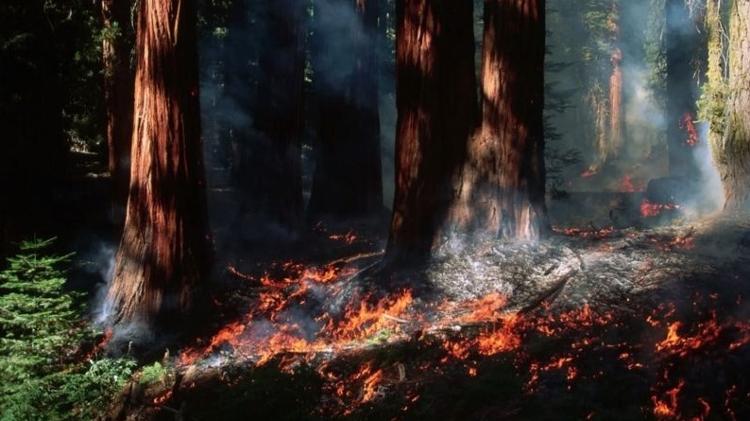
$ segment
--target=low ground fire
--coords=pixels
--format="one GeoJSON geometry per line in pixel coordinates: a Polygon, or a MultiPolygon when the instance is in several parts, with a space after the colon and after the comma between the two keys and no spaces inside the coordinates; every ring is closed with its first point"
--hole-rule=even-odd
{"type": "MultiPolygon", "coordinates": [[[[649,414],[658,419],[729,419],[746,410],[748,388],[739,373],[750,357],[750,325],[742,317],[747,308],[741,290],[732,289],[745,277],[741,254],[718,258],[708,235],[713,230],[732,230],[732,222],[709,220],[690,227],[641,230],[606,228],[560,228],[555,244],[522,246],[487,243],[440,258],[428,273],[400,273],[401,285],[409,285],[417,276],[433,285],[429,290],[400,288],[395,291],[372,286],[381,254],[377,249],[347,254],[348,247],[357,248],[358,244],[330,234],[326,241],[345,241],[342,256],[327,262],[273,262],[247,273],[239,261],[226,266],[227,277],[243,286],[241,291],[216,304],[217,311],[231,314],[239,303],[248,310],[226,319],[226,324],[165,362],[175,372],[174,381],[143,392],[151,404],[140,407],[146,414],[179,408],[195,415],[219,410],[221,399],[204,401],[209,387],[231,394],[248,387],[256,376],[278,376],[277,382],[305,382],[323,397],[308,409],[324,416],[358,416],[366,413],[399,414],[430,413],[445,404],[434,400],[452,383],[478,388],[500,381],[507,384],[498,393],[507,393],[502,405],[488,410],[496,416],[546,414],[532,403],[547,399],[583,418],[609,418],[616,411],[625,411],[625,418],[649,414]],[[628,388],[630,406],[609,408],[605,397],[621,387],[628,388]],[[483,279],[470,288],[446,281],[447,277],[483,279]],[[724,374],[705,380],[702,373],[719,364],[724,374]],[[191,399],[197,393],[203,396],[200,403],[191,399]],[[534,268],[536,259],[546,263],[534,268]]],[[[125,400],[122,407],[132,411],[133,402],[125,400]]]]}

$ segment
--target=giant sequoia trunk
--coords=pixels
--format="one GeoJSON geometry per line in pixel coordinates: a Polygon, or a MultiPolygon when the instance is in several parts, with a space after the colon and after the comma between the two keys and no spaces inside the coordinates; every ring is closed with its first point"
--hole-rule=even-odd
{"type": "Polygon", "coordinates": [[[135,92],[135,116],[132,152],[132,166],[129,195],[124,231],[117,257],[113,280],[108,295],[108,303],[113,307],[115,322],[172,322],[191,308],[195,288],[206,277],[209,251],[203,164],[200,135],[199,112],[198,71],[194,2],[190,0],[141,0],[137,37],[137,53],[135,92]]]}
{"type": "Polygon", "coordinates": [[[241,212],[253,219],[255,223],[270,223],[276,227],[293,233],[301,225],[303,208],[301,170],[301,140],[304,118],[303,98],[306,32],[303,23],[306,2],[299,0],[275,0],[259,3],[257,23],[261,26],[262,40],[258,62],[259,72],[254,114],[254,131],[243,147],[241,169],[243,202],[241,212]]]}
{"type": "Polygon", "coordinates": [[[546,230],[545,181],[543,125],[545,35],[545,6],[543,0],[486,0],[482,74],[482,125],[469,144],[467,164],[464,169],[459,201],[455,211],[455,223],[472,231],[514,239],[535,239],[546,230]]]}
{"type": "Polygon", "coordinates": [[[102,0],[101,6],[102,10],[103,25],[107,33],[102,42],[102,55],[104,74],[104,86],[106,121],[106,135],[108,150],[108,166],[113,188],[113,222],[118,225],[122,223],[128,192],[130,165],[130,151],[133,122],[133,99],[134,77],[130,64],[131,43],[130,38],[130,0],[102,0]]]}
{"type": "Polygon", "coordinates": [[[750,196],[750,21],[750,0],[734,0],[731,6],[730,29],[728,99],[726,106],[726,127],[722,143],[720,147],[719,166],[724,185],[726,200],[726,208],[732,209],[739,208],[746,204],[750,196]]]}
{"type": "Polygon", "coordinates": [[[314,219],[322,216],[355,217],[372,215],[383,209],[380,145],[380,125],[378,105],[378,71],[376,54],[379,8],[379,0],[337,0],[327,3],[320,3],[317,15],[319,24],[316,28],[316,43],[313,60],[319,113],[318,136],[316,155],[316,166],[308,214],[314,219]],[[334,22],[341,19],[340,8],[351,11],[356,23],[352,26],[334,22]]]}
{"type": "Polygon", "coordinates": [[[396,140],[396,187],[387,255],[388,259],[423,258],[428,256],[439,228],[443,223],[455,194],[454,182],[464,158],[467,140],[475,124],[476,95],[473,56],[473,6],[471,1],[417,0],[397,0],[397,22],[397,106],[398,114],[396,140]]]}
{"type": "Polygon", "coordinates": [[[696,64],[695,59],[699,56],[700,46],[700,35],[684,0],[666,0],[666,54],[667,76],[667,141],[670,175],[684,177],[697,177],[699,173],[693,154],[693,148],[697,140],[691,135],[691,128],[696,117],[696,96],[697,82],[694,78],[696,64]]]}

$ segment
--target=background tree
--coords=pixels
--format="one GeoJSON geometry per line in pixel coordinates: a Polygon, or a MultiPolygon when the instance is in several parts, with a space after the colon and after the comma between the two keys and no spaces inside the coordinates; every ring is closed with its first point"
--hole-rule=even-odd
{"type": "Polygon", "coordinates": [[[318,2],[316,6],[315,44],[311,50],[313,57],[315,94],[318,101],[318,116],[316,151],[316,165],[309,207],[310,218],[316,219],[321,216],[366,216],[375,214],[383,209],[383,202],[380,145],[380,122],[378,104],[378,93],[379,63],[377,54],[379,23],[379,0],[335,0],[318,2]]]}
{"type": "Polygon", "coordinates": [[[107,297],[115,312],[115,320],[119,322],[137,321],[166,322],[174,320],[190,309],[196,287],[207,274],[209,246],[202,152],[201,148],[197,53],[194,2],[187,0],[142,0],[137,30],[137,57],[135,91],[135,113],[130,190],[123,236],[117,256],[113,279],[107,297]]]}
{"type": "Polygon", "coordinates": [[[304,23],[306,4],[303,0],[279,0],[270,2],[258,2],[256,14],[261,46],[258,56],[258,70],[253,115],[253,131],[247,139],[239,142],[242,148],[238,169],[241,180],[241,213],[255,216],[256,220],[268,222],[293,232],[301,225],[303,210],[301,154],[301,141],[304,124],[304,101],[305,43],[307,35],[304,23]]]}
{"type": "Polygon", "coordinates": [[[544,137],[544,68],[545,46],[545,4],[543,0],[527,0],[515,2],[487,0],[485,4],[482,70],[482,116],[481,125],[469,144],[467,163],[464,168],[458,204],[454,210],[455,223],[471,231],[515,239],[536,239],[546,228],[544,137]]]}
{"type": "Polygon", "coordinates": [[[54,14],[44,2],[32,2],[13,0],[0,4],[0,128],[3,134],[3,150],[0,154],[0,184],[3,190],[3,198],[0,202],[0,255],[7,241],[20,239],[21,233],[38,223],[37,219],[46,220],[50,218],[43,210],[50,208],[54,198],[53,193],[66,177],[69,160],[63,120],[64,88],[61,77],[62,67],[59,56],[56,20],[49,17],[54,14]]]}
{"type": "Polygon", "coordinates": [[[695,77],[701,50],[701,39],[697,25],[691,16],[690,10],[685,0],[667,0],[665,4],[666,12],[665,44],[666,64],[666,102],[667,146],[669,161],[669,172],[671,176],[695,177],[699,175],[692,148],[696,139],[690,139],[689,128],[697,118],[696,93],[699,82],[695,77]]]}
{"type": "Polygon", "coordinates": [[[473,20],[473,3],[468,1],[400,0],[396,4],[397,109],[398,113],[396,136],[396,186],[390,235],[387,250],[387,259],[423,258],[428,256],[455,196],[455,183],[466,153],[467,140],[475,127],[476,116],[476,87],[474,59],[473,20]]]}
{"type": "Polygon", "coordinates": [[[102,53],[106,122],[106,136],[108,152],[108,169],[113,182],[114,196],[113,222],[119,225],[123,220],[128,191],[130,166],[130,151],[133,123],[133,101],[134,75],[130,63],[132,46],[130,26],[131,4],[130,0],[101,0],[103,26],[102,53]]]}

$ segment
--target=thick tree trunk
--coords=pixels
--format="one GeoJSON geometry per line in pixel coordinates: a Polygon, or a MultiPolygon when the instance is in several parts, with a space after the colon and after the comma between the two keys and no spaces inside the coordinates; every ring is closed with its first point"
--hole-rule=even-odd
{"type": "Polygon", "coordinates": [[[704,116],[709,122],[709,141],[712,148],[718,146],[723,135],[724,93],[724,67],[723,58],[724,50],[723,46],[721,22],[721,0],[707,0],[706,7],[707,53],[707,80],[704,89],[704,106],[704,116]]]}
{"type": "Polygon", "coordinates": [[[294,234],[302,222],[303,207],[301,169],[301,141],[304,119],[304,108],[303,103],[306,31],[303,24],[306,2],[299,0],[275,0],[261,3],[257,23],[262,26],[262,42],[258,60],[259,72],[254,114],[254,131],[242,154],[241,172],[243,180],[241,212],[258,223],[270,223],[276,227],[294,234]]]}
{"type": "Polygon", "coordinates": [[[207,274],[209,246],[202,151],[201,147],[197,52],[194,2],[189,0],[141,0],[137,36],[137,58],[135,88],[135,113],[130,188],[124,231],[108,296],[115,322],[175,322],[190,309],[196,288],[207,274]]]}
{"type": "Polygon", "coordinates": [[[380,145],[380,124],[378,104],[378,59],[376,55],[378,30],[379,0],[338,0],[318,9],[317,45],[314,49],[314,65],[316,92],[319,102],[319,117],[316,165],[308,214],[313,221],[322,216],[357,217],[373,215],[383,209],[383,202],[380,145]],[[350,11],[357,21],[353,29],[347,25],[335,24],[332,20],[341,19],[339,7],[350,11]]]}
{"type": "Polygon", "coordinates": [[[734,0],[731,5],[730,26],[728,98],[726,112],[726,127],[721,147],[720,172],[723,180],[726,200],[725,207],[729,209],[736,209],[746,205],[750,196],[750,20],[750,0],[734,0]]]}
{"type": "Polygon", "coordinates": [[[124,219],[125,207],[127,201],[130,169],[130,151],[133,123],[133,101],[134,75],[130,65],[130,56],[132,44],[130,40],[130,10],[131,2],[127,0],[102,0],[101,5],[104,30],[107,34],[102,40],[102,55],[104,74],[104,86],[106,121],[106,135],[108,150],[108,166],[113,188],[113,200],[112,221],[117,225],[121,225],[124,219]]]}
{"type": "Polygon", "coordinates": [[[666,0],[666,47],[667,81],[667,141],[670,175],[694,178],[699,176],[698,167],[693,156],[693,148],[697,140],[692,135],[690,130],[696,117],[696,99],[697,82],[694,78],[696,64],[694,59],[698,57],[700,46],[700,36],[697,26],[690,16],[685,0],[666,0]]]}
{"type": "Polygon", "coordinates": [[[387,256],[390,261],[396,260],[428,257],[438,231],[445,221],[449,207],[455,196],[455,182],[465,157],[467,140],[475,126],[476,102],[476,85],[474,69],[473,7],[472,1],[416,0],[397,0],[397,26],[396,38],[397,74],[396,187],[387,256]]]}
{"type": "Polygon", "coordinates": [[[543,0],[486,0],[482,74],[482,121],[480,129],[470,142],[467,164],[464,168],[459,201],[455,211],[455,221],[473,231],[513,239],[536,239],[547,230],[545,198],[544,136],[543,125],[545,34],[545,5],[543,0]]]}

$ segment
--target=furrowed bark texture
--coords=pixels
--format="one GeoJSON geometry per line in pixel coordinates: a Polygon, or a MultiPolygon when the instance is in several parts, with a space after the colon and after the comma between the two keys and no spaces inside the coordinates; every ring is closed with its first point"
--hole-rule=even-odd
{"type": "Polygon", "coordinates": [[[455,195],[455,182],[464,159],[467,140],[475,126],[476,92],[473,57],[474,53],[472,27],[473,6],[471,1],[417,0],[397,0],[397,89],[396,186],[390,235],[387,251],[388,260],[419,259],[429,256],[438,231],[444,222],[455,195]]]}
{"type": "Polygon", "coordinates": [[[321,32],[316,41],[314,63],[315,68],[316,92],[319,102],[318,139],[316,155],[316,165],[309,207],[309,214],[313,221],[321,216],[356,217],[372,215],[383,209],[383,202],[380,145],[380,124],[378,104],[378,60],[376,55],[379,8],[379,0],[337,0],[320,9],[318,19],[322,27],[330,28],[321,32]],[[351,11],[356,23],[353,30],[347,25],[331,25],[331,20],[340,18],[336,10],[331,10],[332,3],[351,11]]]}
{"type": "Polygon", "coordinates": [[[750,0],[734,0],[731,6],[730,14],[729,73],[729,84],[726,114],[726,127],[721,147],[719,166],[724,185],[726,201],[725,205],[726,209],[736,209],[746,205],[750,196],[750,0]]]}
{"type": "Polygon", "coordinates": [[[543,110],[544,102],[545,10],[544,0],[486,0],[485,5],[485,22],[482,69],[482,119],[480,128],[470,142],[467,163],[464,168],[459,200],[454,218],[458,225],[466,227],[470,230],[511,239],[535,239],[547,230],[546,225],[543,110]]]}
{"type": "Polygon", "coordinates": [[[696,99],[697,82],[694,78],[696,64],[695,59],[700,55],[700,36],[696,25],[693,21],[684,0],[666,0],[666,35],[667,89],[667,142],[670,176],[697,177],[699,173],[697,165],[693,156],[693,151],[685,125],[686,120],[696,120],[696,99]]]}
{"type": "MultiPolygon", "coordinates": [[[[723,92],[724,80],[723,47],[721,21],[721,0],[706,0],[706,7],[707,53],[707,86],[706,91],[709,96],[710,106],[708,119],[710,124],[709,133],[709,141],[712,147],[719,145],[723,134],[723,110],[719,111],[718,105],[724,103],[723,92]]],[[[718,151],[714,148],[714,155],[718,151]]]]}
{"type": "Polygon", "coordinates": [[[172,323],[190,310],[195,290],[207,274],[209,248],[203,164],[200,135],[199,112],[198,71],[195,18],[195,4],[190,0],[141,0],[137,36],[137,57],[135,91],[135,117],[133,133],[131,181],[124,229],[108,299],[115,312],[115,321],[121,323],[133,321],[172,323]]]}
{"type": "Polygon", "coordinates": [[[130,169],[130,151],[133,123],[133,104],[134,74],[130,65],[131,42],[130,22],[130,0],[101,0],[103,26],[111,33],[102,40],[102,56],[104,72],[104,85],[106,124],[106,135],[108,150],[108,167],[113,189],[113,222],[118,225],[122,224],[128,192],[130,169]]]}
{"type": "Polygon", "coordinates": [[[306,30],[303,24],[306,3],[301,0],[276,0],[259,3],[258,19],[264,41],[258,60],[259,71],[255,104],[253,132],[247,150],[243,153],[241,173],[244,179],[242,213],[256,216],[256,220],[269,222],[292,232],[298,229],[302,222],[303,204],[302,192],[301,141],[304,119],[304,106],[303,102],[306,30]]]}

